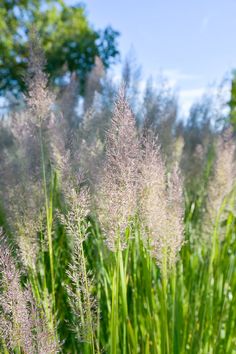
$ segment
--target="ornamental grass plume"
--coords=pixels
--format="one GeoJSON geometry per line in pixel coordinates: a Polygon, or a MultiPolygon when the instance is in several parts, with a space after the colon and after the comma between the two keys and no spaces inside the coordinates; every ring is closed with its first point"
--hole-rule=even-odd
{"type": "Polygon", "coordinates": [[[94,188],[98,175],[99,175],[100,167],[104,158],[104,144],[101,139],[100,132],[101,128],[98,121],[94,110],[88,109],[84,115],[83,119],[80,124],[77,136],[77,150],[80,157],[80,164],[89,182],[90,188],[94,188]]]}
{"type": "Polygon", "coordinates": [[[56,336],[55,329],[50,328],[47,319],[46,315],[42,307],[36,304],[35,300],[34,300],[32,292],[28,287],[27,292],[29,304],[29,312],[30,310],[33,326],[33,331],[35,347],[35,353],[40,354],[55,354],[60,352],[60,344],[56,336]]]}
{"type": "Polygon", "coordinates": [[[29,49],[29,54],[28,71],[25,79],[28,89],[28,93],[26,99],[27,105],[31,113],[30,117],[33,123],[39,126],[49,117],[54,99],[53,95],[48,89],[48,76],[43,70],[46,64],[46,61],[44,55],[36,29],[32,28],[30,32],[29,49]]]}
{"type": "Polygon", "coordinates": [[[115,104],[114,112],[110,128],[107,135],[105,163],[98,188],[97,198],[98,216],[103,230],[105,234],[108,247],[113,251],[117,248],[119,242],[122,248],[126,246],[126,238],[125,233],[127,229],[131,224],[136,211],[136,207],[138,158],[139,149],[136,129],[135,124],[135,120],[126,100],[124,88],[121,88],[118,98],[115,104]]]}
{"type": "Polygon", "coordinates": [[[27,307],[27,301],[25,292],[21,289],[20,282],[20,275],[16,268],[11,256],[11,252],[6,245],[6,241],[1,240],[0,251],[1,281],[0,305],[1,307],[0,335],[5,341],[9,349],[13,350],[20,347],[25,353],[34,353],[33,347],[32,324],[27,307]]]}
{"type": "Polygon", "coordinates": [[[16,236],[15,237],[17,244],[19,248],[20,256],[22,262],[25,268],[32,270],[36,273],[37,271],[37,264],[40,248],[39,232],[41,232],[43,228],[42,226],[43,222],[42,217],[36,208],[34,211],[28,208],[22,215],[18,214],[12,226],[16,236]]]}
{"type": "Polygon", "coordinates": [[[161,269],[165,266],[165,270],[172,267],[176,260],[179,251],[183,243],[183,197],[181,180],[177,166],[173,170],[169,177],[167,175],[165,165],[160,152],[160,147],[157,143],[157,139],[153,137],[153,134],[149,133],[144,139],[143,143],[142,158],[140,167],[139,188],[139,207],[140,217],[143,228],[143,235],[145,243],[150,249],[152,255],[161,269]]]}
{"type": "MultiPolygon", "coordinates": [[[[95,296],[93,296],[94,280],[91,272],[87,271],[87,262],[84,254],[83,245],[83,237],[81,240],[78,235],[74,240],[72,260],[69,266],[67,273],[71,283],[67,286],[67,290],[70,307],[73,315],[73,321],[72,325],[79,341],[90,343],[95,347],[95,333],[97,326],[97,302],[95,296]]],[[[81,231],[87,233],[81,226],[81,231]]]]}
{"type": "Polygon", "coordinates": [[[25,82],[27,86],[27,93],[26,97],[27,109],[25,113],[25,120],[31,131],[31,136],[35,139],[35,144],[31,144],[33,148],[37,147],[39,163],[39,171],[45,170],[44,180],[47,176],[47,168],[50,164],[50,158],[54,163],[54,157],[55,153],[53,147],[55,145],[60,146],[53,141],[56,135],[51,133],[55,130],[57,125],[64,128],[64,122],[62,119],[56,123],[55,109],[55,97],[49,89],[48,86],[48,76],[44,71],[46,63],[44,54],[36,28],[31,28],[29,43],[29,58],[27,74],[25,78],[25,82]]]}
{"type": "Polygon", "coordinates": [[[81,182],[79,180],[77,181],[78,185],[76,186],[74,182],[70,179],[68,179],[63,189],[64,194],[67,205],[69,210],[66,215],[62,215],[60,216],[62,224],[65,225],[67,232],[71,237],[73,242],[79,236],[81,243],[85,240],[87,236],[87,232],[82,232],[83,228],[83,223],[87,224],[86,223],[86,219],[89,213],[90,209],[90,198],[89,191],[87,187],[81,186],[81,182]]]}
{"type": "Polygon", "coordinates": [[[170,239],[168,245],[169,249],[168,260],[168,264],[171,265],[175,263],[177,259],[180,250],[184,242],[184,208],[183,187],[183,183],[178,164],[176,163],[171,172],[168,180],[167,187],[167,205],[168,229],[168,234],[170,239]]]}
{"type": "Polygon", "coordinates": [[[0,271],[1,275],[0,290],[0,338],[3,339],[8,349],[13,351],[16,350],[21,350],[27,354],[43,353],[54,354],[58,352],[58,344],[52,333],[48,328],[45,318],[45,316],[40,313],[35,303],[29,288],[24,288],[21,286],[20,273],[16,267],[11,254],[11,251],[1,233],[0,248],[0,271]]]}
{"type": "Polygon", "coordinates": [[[67,274],[70,280],[70,283],[67,288],[68,297],[73,316],[73,321],[72,325],[77,337],[80,342],[89,342],[95,349],[95,338],[94,333],[96,328],[97,318],[97,305],[95,297],[92,295],[93,287],[93,278],[91,273],[87,269],[87,260],[84,251],[84,242],[87,237],[89,224],[87,220],[90,207],[90,198],[88,188],[73,185],[73,181],[67,182],[67,187],[64,191],[68,208],[67,214],[60,216],[61,222],[65,227],[71,244],[72,258],[68,268],[67,274]]]}
{"type": "Polygon", "coordinates": [[[234,160],[235,156],[235,145],[233,141],[232,134],[232,129],[228,128],[223,134],[224,135],[218,137],[216,148],[216,158],[212,178],[209,183],[207,200],[206,203],[206,212],[203,221],[203,225],[204,237],[213,231],[213,227],[217,221],[218,226],[224,219],[225,212],[221,212],[221,208],[224,200],[232,190],[235,182],[235,164],[234,160]]]}
{"type": "Polygon", "coordinates": [[[42,186],[34,181],[28,179],[24,184],[22,180],[16,186],[11,186],[6,190],[7,194],[5,197],[4,202],[8,212],[6,218],[9,227],[15,241],[19,248],[19,256],[25,268],[36,271],[36,266],[40,248],[40,243],[39,232],[41,232],[43,228],[43,219],[45,216],[43,205],[43,201],[42,186]]]}

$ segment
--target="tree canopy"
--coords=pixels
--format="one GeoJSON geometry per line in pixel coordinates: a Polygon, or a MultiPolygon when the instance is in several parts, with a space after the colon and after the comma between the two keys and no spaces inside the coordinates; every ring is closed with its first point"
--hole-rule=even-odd
{"type": "Polygon", "coordinates": [[[230,122],[233,127],[235,133],[236,129],[236,71],[233,72],[233,77],[231,82],[230,99],[229,103],[230,113],[230,122]]]}
{"type": "Polygon", "coordinates": [[[96,56],[100,57],[105,68],[109,67],[115,60],[119,53],[117,47],[117,38],[120,34],[109,26],[102,30],[96,30],[92,28],[88,21],[83,4],[79,4],[76,6],[68,6],[64,0],[0,0],[0,95],[4,95],[8,90],[16,94],[25,90],[24,76],[27,66],[29,49],[27,44],[29,34],[29,30],[33,25],[38,31],[45,54],[47,63],[46,67],[50,80],[55,84],[61,84],[68,73],[74,72],[78,75],[81,85],[82,91],[85,79],[88,73],[92,68],[94,64],[96,56]]]}

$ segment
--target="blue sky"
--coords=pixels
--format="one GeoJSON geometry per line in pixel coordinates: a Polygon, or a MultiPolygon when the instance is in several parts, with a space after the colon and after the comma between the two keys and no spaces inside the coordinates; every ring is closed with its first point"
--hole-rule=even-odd
{"type": "Polygon", "coordinates": [[[144,1],[134,0],[86,0],[86,4],[89,21],[97,28],[103,28],[107,25],[111,25],[122,33],[119,40],[121,55],[123,59],[132,47],[135,52],[138,62],[142,67],[144,79],[152,75],[155,79],[161,72],[178,88],[180,99],[185,108],[195,99],[199,97],[209,86],[222,80],[225,74],[229,74],[236,65],[236,39],[235,30],[236,0],[148,0],[144,1]]]}

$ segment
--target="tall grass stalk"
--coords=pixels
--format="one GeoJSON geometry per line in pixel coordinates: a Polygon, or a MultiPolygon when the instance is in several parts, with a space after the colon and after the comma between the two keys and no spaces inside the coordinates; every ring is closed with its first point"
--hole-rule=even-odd
{"type": "Polygon", "coordinates": [[[50,193],[48,194],[47,182],[46,173],[46,162],[45,158],[44,145],[42,132],[42,128],[41,125],[39,129],[40,135],[40,139],[41,157],[43,181],[44,192],[45,202],[46,217],[47,233],[48,246],[50,265],[50,276],[51,280],[52,298],[53,308],[55,311],[55,283],[54,264],[53,241],[52,237],[53,215],[53,184],[54,180],[52,179],[51,187],[50,189],[50,193]]]}

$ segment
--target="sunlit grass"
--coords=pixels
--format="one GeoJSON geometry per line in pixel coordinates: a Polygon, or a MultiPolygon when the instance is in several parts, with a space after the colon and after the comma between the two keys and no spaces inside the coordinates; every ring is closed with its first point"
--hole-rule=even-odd
{"type": "MultiPolygon", "coordinates": [[[[173,164],[167,167],[156,139],[152,133],[145,131],[137,132],[134,118],[126,100],[124,87],[120,92],[107,136],[104,162],[99,168],[100,174],[98,183],[89,189],[87,181],[82,180],[74,167],[75,161],[69,158],[79,152],[67,150],[65,141],[55,139],[49,124],[58,129],[58,138],[61,126],[49,116],[41,117],[42,97],[49,97],[44,76],[38,73],[42,85],[31,85],[31,97],[27,113],[24,117],[29,134],[25,141],[21,136],[15,146],[21,151],[22,163],[31,159],[31,149],[35,148],[39,155],[39,165],[35,162],[37,173],[25,181],[21,179],[7,191],[9,199],[14,196],[14,209],[11,203],[1,206],[0,220],[4,233],[0,241],[1,280],[0,285],[0,348],[2,353],[26,354],[31,353],[49,354],[58,352],[91,354],[98,353],[124,354],[215,353],[236,354],[236,275],[236,225],[235,212],[236,192],[234,184],[233,167],[234,145],[230,134],[221,137],[214,157],[212,151],[207,155],[198,190],[194,193],[184,185],[179,168],[173,164]],[[31,139],[33,133],[38,139],[39,146],[33,146],[31,139]],[[41,99],[33,92],[38,86],[43,93],[41,99]],[[33,120],[29,120],[29,112],[35,115],[33,120]],[[35,203],[39,193],[41,204],[35,203]],[[25,201],[20,194],[28,196],[25,201]]],[[[13,153],[10,162],[19,155],[13,153]]]]}

